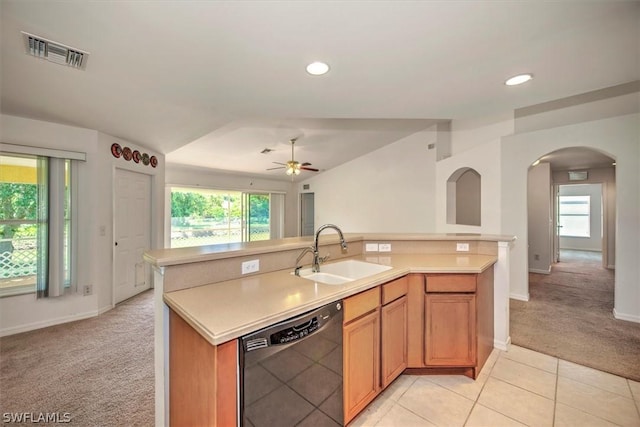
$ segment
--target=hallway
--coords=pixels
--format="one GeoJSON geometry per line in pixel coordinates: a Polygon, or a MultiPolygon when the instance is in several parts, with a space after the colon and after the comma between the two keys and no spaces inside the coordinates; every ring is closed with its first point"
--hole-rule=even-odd
{"type": "Polygon", "coordinates": [[[529,273],[529,286],[530,298],[529,302],[510,300],[510,325],[512,342],[523,347],[628,378],[640,380],[640,366],[637,362],[640,351],[640,324],[615,319],[613,315],[614,297],[614,271],[602,268],[599,253],[562,250],[560,256],[561,262],[553,265],[551,275],[529,273]]]}

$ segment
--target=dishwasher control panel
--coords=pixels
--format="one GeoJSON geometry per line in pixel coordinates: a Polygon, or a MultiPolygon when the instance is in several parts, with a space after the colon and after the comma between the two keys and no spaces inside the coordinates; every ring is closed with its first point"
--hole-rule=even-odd
{"type": "Polygon", "coordinates": [[[273,346],[281,346],[296,342],[322,330],[331,321],[335,319],[340,323],[342,320],[342,301],[337,301],[306,313],[295,318],[287,320],[245,336],[241,338],[242,346],[245,353],[267,348],[273,346]]]}
{"type": "Polygon", "coordinates": [[[295,325],[283,330],[271,334],[270,341],[272,345],[288,343],[303,338],[317,330],[319,326],[318,317],[314,317],[301,325],[295,325]]]}

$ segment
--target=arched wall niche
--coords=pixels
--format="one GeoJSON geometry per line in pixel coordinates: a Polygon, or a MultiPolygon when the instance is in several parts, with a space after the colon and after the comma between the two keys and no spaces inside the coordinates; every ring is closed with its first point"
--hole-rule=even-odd
{"type": "Polygon", "coordinates": [[[447,224],[481,226],[481,176],[474,168],[464,167],[458,169],[452,173],[447,181],[447,224]]]}

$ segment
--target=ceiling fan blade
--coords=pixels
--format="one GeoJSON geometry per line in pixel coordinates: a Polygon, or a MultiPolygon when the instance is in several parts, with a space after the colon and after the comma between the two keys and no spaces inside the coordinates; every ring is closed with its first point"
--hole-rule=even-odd
{"type": "Polygon", "coordinates": [[[305,170],[309,171],[318,172],[319,170],[320,169],[306,167],[304,166],[300,167],[301,170],[305,170]]]}
{"type": "Polygon", "coordinates": [[[265,170],[272,170],[281,169],[285,169],[285,166],[283,166],[279,167],[268,168],[265,170]]]}
{"type": "Polygon", "coordinates": [[[302,166],[311,166],[311,163],[307,162],[305,162],[300,165],[302,166]]]}
{"type": "Polygon", "coordinates": [[[276,162],[272,162],[272,163],[280,165],[286,166],[286,163],[276,162]]]}

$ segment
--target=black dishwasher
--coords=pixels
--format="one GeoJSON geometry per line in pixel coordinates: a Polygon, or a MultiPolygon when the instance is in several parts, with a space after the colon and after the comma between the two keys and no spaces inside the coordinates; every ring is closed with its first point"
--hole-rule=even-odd
{"type": "Polygon", "coordinates": [[[240,425],[244,427],[343,426],[343,397],[342,300],[319,308],[240,338],[240,425]]]}

